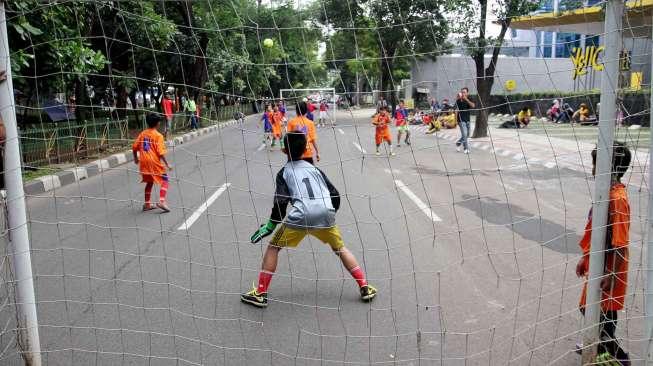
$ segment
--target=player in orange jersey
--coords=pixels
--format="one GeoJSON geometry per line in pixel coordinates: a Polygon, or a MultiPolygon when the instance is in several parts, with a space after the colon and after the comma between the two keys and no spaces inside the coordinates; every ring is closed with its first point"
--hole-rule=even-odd
{"type": "Polygon", "coordinates": [[[386,106],[382,106],[379,111],[373,118],[372,123],[376,127],[375,136],[376,151],[376,155],[380,155],[379,147],[384,140],[389,148],[389,154],[394,155],[392,144],[391,132],[389,126],[391,122],[391,117],[386,106]]]}
{"type": "Polygon", "coordinates": [[[307,138],[307,144],[306,149],[302,157],[302,159],[314,164],[314,152],[316,161],[319,162],[320,158],[317,142],[316,128],[314,122],[307,117],[308,109],[307,103],[302,101],[297,103],[296,108],[296,114],[297,116],[289,120],[287,126],[287,133],[294,132],[301,132],[305,134],[307,138]]]}
{"type": "MultiPolygon", "coordinates": [[[[630,365],[629,355],[622,349],[615,335],[617,324],[618,311],[623,310],[626,296],[628,277],[629,249],[630,208],[626,185],[622,184],[621,179],[629,167],[631,160],[631,152],[623,143],[614,142],[613,148],[611,176],[612,180],[609,195],[609,203],[607,223],[607,233],[604,252],[605,261],[600,283],[601,292],[599,325],[600,333],[600,342],[598,346],[598,352],[601,357],[607,356],[619,362],[602,364],[630,365]]],[[[579,244],[583,254],[576,267],[576,275],[587,280],[589,273],[591,245],[592,221],[592,209],[590,211],[584,234],[579,244]]],[[[581,295],[579,305],[581,313],[585,315],[587,282],[585,282],[581,295]]],[[[597,148],[592,151],[593,169],[591,173],[595,176],[597,148]]],[[[579,353],[583,348],[582,344],[576,346],[579,353]]]]}
{"type": "Polygon", "coordinates": [[[283,118],[283,114],[280,111],[278,105],[275,104],[273,107],[273,110],[270,116],[270,120],[272,129],[272,137],[271,150],[276,144],[277,139],[281,143],[283,118]]]}
{"type": "Polygon", "coordinates": [[[141,132],[133,143],[132,150],[134,158],[134,162],[139,165],[139,169],[142,176],[142,182],[146,183],[145,190],[145,198],[143,207],[143,211],[148,211],[154,208],[151,203],[151,192],[154,184],[161,186],[158,194],[160,194],[159,202],[155,206],[166,212],[171,212],[166,202],[166,196],[169,185],[169,179],[167,172],[172,169],[165,158],[167,151],[162,134],[157,131],[162,118],[157,114],[152,113],[147,115],[146,120],[148,128],[141,132]]]}

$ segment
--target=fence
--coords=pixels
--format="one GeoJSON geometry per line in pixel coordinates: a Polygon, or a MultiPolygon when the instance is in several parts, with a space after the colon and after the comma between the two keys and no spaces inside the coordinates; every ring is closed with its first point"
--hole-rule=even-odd
{"type": "MultiPolygon", "coordinates": [[[[114,149],[125,148],[129,145],[134,134],[145,126],[144,113],[140,113],[138,117],[132,118],[132,123],[127,119],[113,120],[109,119],[80,122],[72,121],[28,126],[20,131],[21,148],[23,163],[28,166],[39,166],[78,161],[108,150],[114,149]]],[[[206,114],[199,119],[199,126],[203,127],[233,118],[235,112],[240,111],[247,114],[251,114],[251,109],[246,105],[234,105],[232,106],[221,106],[216,109],[207,109],[206,114]]],[[[174,133],[190,129],[189,115],[182,113],[174,114],[172,132],[174,133]]]]}

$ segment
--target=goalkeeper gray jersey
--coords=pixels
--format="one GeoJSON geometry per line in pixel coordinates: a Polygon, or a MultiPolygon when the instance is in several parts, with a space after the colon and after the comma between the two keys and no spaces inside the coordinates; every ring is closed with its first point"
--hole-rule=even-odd
{"type": "Polygon", "coordinates": [[[290,227],[299,228],[327,228],[335,226],[335,214],[339,206],[340,195],[323,172],[308,162],[302,160],[289,162],[277,173],[276,182],[275,203],[271,217],[274,222],[282,222],[290,227]],[[289,212],[285,217],[286,206],[291,205],[289,212]]]}

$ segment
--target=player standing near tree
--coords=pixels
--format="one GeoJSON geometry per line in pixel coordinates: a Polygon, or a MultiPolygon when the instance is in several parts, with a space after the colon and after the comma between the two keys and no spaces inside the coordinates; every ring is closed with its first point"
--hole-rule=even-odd
{"type": "Polygon", "coordinates": [[[307,112],[308,108],[306,102],[301,102],[296,105],[296,117],[295,117],[288,121],[287,128],[287,132],[301,132],[305,134],[307,142],[305,152],[301,158],[314,165],[314,158],[313,149],[315,152],[315,158],[318,163],[320,161],[320,157],[317,142],[316,127],[312,120],[307,118],[307,112]]]}
{"type": "Polygon", "coordinates": [[[386,106],[380,108],[379,112],[374,116],[372,120],[372,124],[376,127],[375,135],[376,155],[380,155],[379,147],[384,140],[388,147],[390,155],[394,155],[392,144],[390,126],[391,118],[386,106]]]}
{"type": "Polygon", "coordinates": [[[159,195],[160,195],[159,202],[155,206],[166,212],[171,212],[166,202],[166,197],[169,184],[169,178],[166,172],[172,170],[165,157],[167,151],[163,136],[157,130],[160,124],[161,118],[158,114],[150,113],[146,117],[148,128],[140,133],[134,142],[132,148],[134,163],[138,165],[142,178],[142,182],[146,184],[144,194],[144,200],[143,211],[148,211],[154,208],[151,203],[151,193],[154,184],[160,186],[159,195]]]}
{"type": "Polygon", "coordinates": [[[335,215],[340,205],[340,194],[323,172],[303,159],[307,143],[305,133],[289,132],[284,137],[284,150],[289,160],[276,176],[276,188],[272,210],[269,220],[251,236],[251,242],[256,243],[273,232],[277,225],[281,224],[266,249],[258,279],[258,285],[248,292],[241,295],[241,301],[257,307],[268,307],[268,288],[277,266],[279,252],[283,248],[296,248],[306,235],[310,235],[329,245],[358,284],[361,300],[370,301],[377,295],[377,289],[367,283],[365,274],[352,253],[345,247],[338,227],[335,223],[335,215]],[[286,216],[287,204],[291,205],[290,212],[286,216]]]}
{"type": "Polygon", "coordinates": [[[397,147],[401,147],[401,137],[404,132],[406,134],[405,141],[406,145],[410,145],[410,132],[409,127],[407,122],[408,112],[404,104],[404,101],[400,101],[400,103],[395,112],[395,118],[397,129],[397,147]]]}
{"type": "Polygon", "coordinates": [[[458,93],[455,105],[456,107],[456,117],[461,133],[461,137],[456,143],[456,150],[460,153],[461,144],[464,149],[465,154],[469,153],[468,139],[470,134],[470,109],[475,108],[475,103],[471,102],[468,96],[470,90],[466,87],[463,87],[460,93],[458,93]]]}
{"type": "MultiPolygon", "coordinates": [[[[601,309],[599,325],[600,331],[600,342],[598,346],[599,357],[603,359],[610,357],[617,360],[621,365],[630,365],[629,356],[621,347],[615,336],[618,311],[623,309],[628,278],[629,246],[630,208],[626,186],[620,180],[628,169],[631,161],[631,151],[622,143],[614,141],[612,160],[611,176],[612,180],[609,197],[608,221],[605,248],[605,257],[604,272],[601,278],[600,286],[602,294],[600,304],[601,309]]],[[[576,275],[587,279],[589,272],[589,258],[591,249],[592,213],[591,208],[584,235],[579,244],[583,254],[576,267],[576,275]]],[[[579,304],[580,311],[584,316],[586,303],[587,282],[585,282],[579,304]]],[[[593,163],[592,176],[596,174],[596,160],[597,152],[596,147],[591,154],[593,163]]],[[[582,350],[582,345],[577,345],[578,351],[582,350]]],[[[600,363],[612,365],[613,363],[600,363]]]]}

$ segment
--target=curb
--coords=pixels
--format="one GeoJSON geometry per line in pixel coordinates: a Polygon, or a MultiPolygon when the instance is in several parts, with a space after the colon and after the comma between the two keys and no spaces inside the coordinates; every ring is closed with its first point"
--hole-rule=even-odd
{"type": "MultiPolygon", "coordinates": [[[[133,155],[130,149],[121,153],[117,153],[104,158],[93,161],[84,165],[66,169],[51,175],[42,176],[24,184],[24,191],[25,195],[37,195],[96,176],[105,171],[110,170],[133,160],[133,155]]],[[[225,127],[235,125],[238,121],[229,121],[202,128],[176,137],[172,140],[167,142],[168,146],[178,146],[225,127]]]]}

